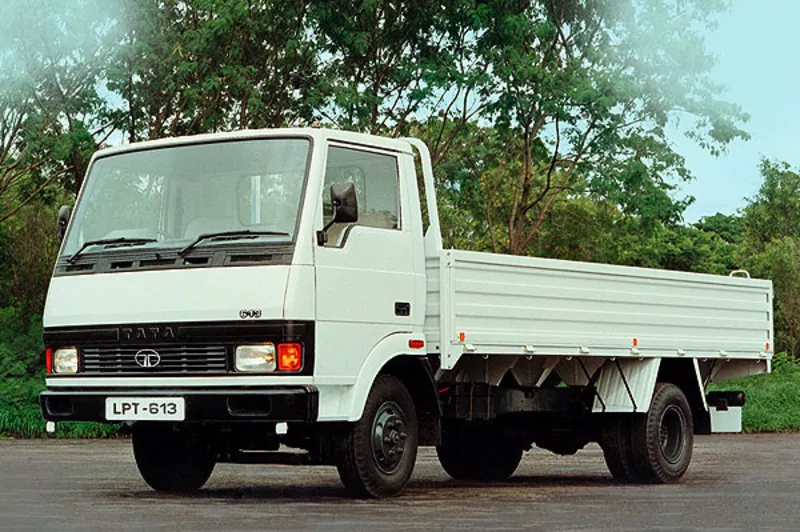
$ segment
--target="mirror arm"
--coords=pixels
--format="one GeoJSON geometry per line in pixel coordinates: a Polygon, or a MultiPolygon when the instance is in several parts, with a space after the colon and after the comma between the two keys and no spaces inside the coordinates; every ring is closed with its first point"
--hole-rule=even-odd
{"type": "Polygon", "coordinates": [[[330,220],[321,230],[317,231],[317,244],[320,246],[324,246],[327,242],[327,232],[332,225],[336,222],[336,216],[340,200],[332,200],[332,216],[330,220]]]}

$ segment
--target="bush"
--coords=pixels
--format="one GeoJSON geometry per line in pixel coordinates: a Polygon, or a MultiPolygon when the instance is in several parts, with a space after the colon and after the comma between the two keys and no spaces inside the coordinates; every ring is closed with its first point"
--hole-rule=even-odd
{"type": "MultiPolygon", "coordinates": [[[[39,317],[29,320],[25,319],[20,311],[10,307],[0,309],[0,437],[41,437],[45,435],[45,422],[40,412],[38,398],[40,392],[45,389],[44,356],[44,347],[42,343],[42,326],[39,317]]],[[[117,435],[119,425],[103,425],[95,423],[70,423],[59,426],[57,435],[65,437],[105,437],[117,435]]]]}
{"type": "Polygon", "coordinates": [[[773,373],[716,383],[712,384],[712,389],[723,390],[739,389],[746,393],[747,401],[742,413],[743,431],[748,432],[789,432],[800,431],[800,360],[779,352],[773,359],[773,373]]]}
{"type": "Polygon", "coordinates": [[[41,319],[37,316],[29,319],[25,317],[21,311],[13,307],[0,308],[0,378],[7,379],[31,376],[44,367],[44,347],[42,341],[42,326],[41,319]]]}
{"type": "MultiPolygon", "coordinates": [[[[39,405],[39,393],[45,389],[45,373],[41,370],[32,376],[4,378],[0,387],[0,437],[5,438],[13,437],[32,438],[48,436],[46,432],[46,423],[42,416],[39,405]]],[[[118,435],[120,425],[108,425],[96,423],[64,423],[57,425],[56,437],[79,438],[90,438],[113,437],[118,435]]]]}

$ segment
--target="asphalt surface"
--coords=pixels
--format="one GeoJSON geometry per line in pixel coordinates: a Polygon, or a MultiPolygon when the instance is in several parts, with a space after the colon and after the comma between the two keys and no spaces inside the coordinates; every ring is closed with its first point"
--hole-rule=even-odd
{"type": "Polygon", "coordinates": [[[129,441],[0,441],[0,530],[181,530],[204,531],[263,530],[572,530],[597,531],[683,530],[732,531],[800,530],[800,434],[786,435],[742,435],[697,437],[693,463],[681,484],[662,486],[628,486],[615,484],[606,470],[599,447],[593,445],[571,457],[559,457],[538,449],[527,453],[515,475],[506,483],[487,485],[452,481],[442,470],[432,448],[422,448],[412,480],[404,494],[394,499],[371,501],[349,499],[332,467],[255,466],[220,464],[204,489],[192,496],[163,495],[150,490],[137,473],[129,441]]]}

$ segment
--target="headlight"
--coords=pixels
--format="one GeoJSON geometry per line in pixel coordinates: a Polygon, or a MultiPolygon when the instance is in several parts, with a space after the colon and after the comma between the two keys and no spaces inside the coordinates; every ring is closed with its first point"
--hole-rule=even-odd
{"type": "Polygon", "coordinates": [[[237,371],[250,372],[270,372],[274,371],[276,367],[275,352],[274,344],[270,343],[265,344],[237,346],[235,354],[235,367],[237,371]]]}
{"type": "Polygon", "coordinates": [[[75,347],[59,348],[53,353],[53,369],[55,374],[73,373],[77,373],[79,364],[78,363],[78,352],[75,347]]]}

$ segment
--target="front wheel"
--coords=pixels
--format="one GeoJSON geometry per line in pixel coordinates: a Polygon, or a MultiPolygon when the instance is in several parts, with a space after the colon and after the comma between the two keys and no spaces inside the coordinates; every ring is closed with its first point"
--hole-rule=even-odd
{"type": "Polygon", "coordinates": [[[213,471],[216,461],[216,452],[208,435],[197,428],[185,427],[175,428],[169,424],[159,423],[139,423],[134,426],[133,435],[133,452],[138,469],[144,480],[155,490],[167,492],[189,492],[201,488],[206,482],[213,471]]]}
{"type": "Polygon", "coordinates": [[[359,497],[383,497],[396,495],[404,488],[413,471],[416,459],[418,443],[418,424],[413,399],[401,381],[394,376],[381,375],[375,381],[367,399],[362,418],[352,426],[346,435],[343,448],[338,459],[337,467],[341,480],[349,491],[359,497]]]}

